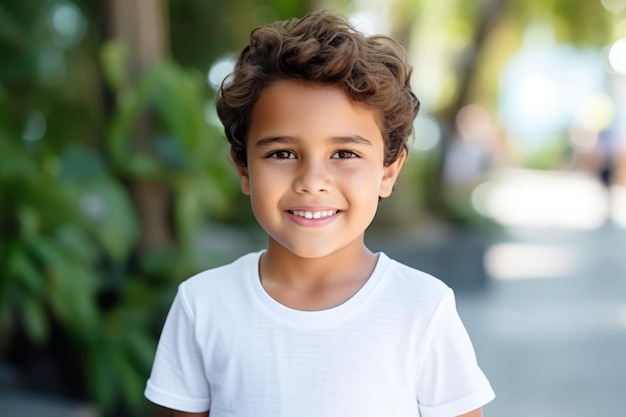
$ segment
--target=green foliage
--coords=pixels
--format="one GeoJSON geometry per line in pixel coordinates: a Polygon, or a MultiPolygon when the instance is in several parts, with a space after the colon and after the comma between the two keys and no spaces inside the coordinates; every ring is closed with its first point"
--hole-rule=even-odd
{"type": "Polygon", "coordinates": [[[539,21],[549,22],[555,31],[556,36],[559,41],[571,42],[578,45],[603,47],[611,36],[612,16],[604,8],[601,1],[567,0],[554,0],[547,2],[539,0],[519,1],[509,2],[509,13],[515,16],[518,22],[522,24],[539,21]]]}
{"type": "MultiPolygon", "coordinates": [[[[2,333],[8,335],[15,324],[21,322],[35,341],[43,342],[47,338],[51,320],[65,321],[68,327],[78,331],[91,324],[96,316],[94,299],[97,278],[93,267],[95,252],[88,237],[89,229],[87,220],[74,204],[63,184],[59,183],[58,173],[48,168],[50,155],[32,153],[19,144],[19,134],[3,124],[0,128],[0,153],[3,157],[0,172],[0,221],[3,270],[0,295],[2,333]]],[[[7,108],[6,96],[0,97],[0,108],[7,108]]],[[[9,340],[3,337],[3,344],[9,340]]]]}
{"type": "MultiPolygon", "coordinates": [[[[55,328],[76,350],[85,381],[75,381],[108,415],[121,406],[139,411],[146,405],[142,394],[155,349],[157,332],[179,280],[205,266],[212,255],[198,249],[199,232],[209,218],[227,217],[232,211],[231,195],[239,192],[236,177],[227,159],[227,146],[218,128],[205,121],[205,108],[213,104],[203,78],[197,71],[183,69],[170,60],[155,66],[133,86],[124,73],[124,48],[119,44],[105,44],[95,65],[100,67],[114,96],[112,111],[107,111],[93,95],[99,90],[89,66],[77,66],[61,84],[51,85],[33,73],[17,81],[6,62],[0,62],[0,157],[0,264],[3,271],[0,281],[0,355],[10,350],[13,333],[25,331],[33,344],[52,344],[51,333],[55,328]],[[171,191],[176,246],[163,252],[138,253],[140,225],[134,200],[126,185],[135,180],[148,178],[160,182],[171,191]],[[131,146],[137,123],[148,114],[151,123],[146,150],[131,146]],[[83,80],[89,88],[75,89],[76,80],[83,80]]],[[[9,15],[0,7],[0,21],[9,15]]],[[[17,45],[13,55],[22,53],[17,45]]]]}
{"type": "Polygon", "coordinates": [[[46,20],[48,11],[52,3],[50,0],[42,0],[38,2],[30,1],[7,1],[0,3],[0,55],[2,59],[0,66],[0,79],[30,80],[37,75],[37,52],[44,47],[48,37],[46,20]]]}
{"type": "MultiPolygon", "coordinates": [[[[149,332],[146,323],[150,322],[149,314],[159,306],[152,300],[134,299],[125,295],[123,301],[114,309],[104,312],[97,326],[89,334],[82,349],[86,357],[87,383],[94,400],[105,410],[111,410],[122,400],[135,410],[141,409],[145,404],[143,396],[146,374],[150,369],[155,348],[154,335],[149,332]]],[[[141,292],[149,293],[155,290],[148,288],[140,288],[141,292]]]]}

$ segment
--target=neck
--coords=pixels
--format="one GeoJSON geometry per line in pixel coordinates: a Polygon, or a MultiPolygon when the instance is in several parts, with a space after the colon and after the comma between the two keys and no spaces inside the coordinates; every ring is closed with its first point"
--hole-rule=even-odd
{"type": "Polygon", "coordinates": [[[268,249],[261,259],[259,271],[262,285],[267,293],[278,302],[289,307],[300,310],[321,310],[337,306],[353,296],[366,282],[375,268],[377,257],[367,249],[361,241],[323,257],[315,258],[306,258],[298,256],[271,240],[268,249]]]}
{"type": "Polygon", "coordinates": [[[267,250],[261,260],[260,271],[261,279],[283,282],[285,284],[299,284],[303,285],[334,281],[358,277],[365,279],[370,275],[376,263],[376,256],[360,241],[325,256],[317,258],[305,258],[297,255],[270,239],[267,250]]]}

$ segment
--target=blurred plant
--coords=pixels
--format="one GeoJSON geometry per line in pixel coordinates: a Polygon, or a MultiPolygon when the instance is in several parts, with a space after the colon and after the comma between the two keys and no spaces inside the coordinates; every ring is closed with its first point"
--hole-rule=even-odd
{"type": "Polygon", "coordinates": [[[124,72],[122,45],[111,43],[103,46],[98,60],[92,32],[87,32],[82,49],[51,41],[50,20],[62,5],[65,13],[81,13],[73,3],[25,1],[0,4],[0,252],[0,356],[29,370],[30,354],[45,351],[61,374],[76,368],[78,379],[64,382],[71,386],[67,391],[87,395],[109,414],[120,415],[120,407],[138,410],[146,405],[142,393],[155,349],[156,334],[179,280],[212,263],[211,255],[198,244],[199,234],[208,218],[228,218],[232,210],[231,197],[239,188],[226,156],[227,150],[218,128],[208,123],[204,110],[212,105],[202,76],[195,70],[184,70],[169,60],[153,67],[136,85],[130,85],[124,72]],[[135,178],[145,178],[165,183],[172,195],[171,220],[176,233],[174,246],[146,253],[137,251],[139,232],[138,214],[126,185],[135,178]],[[154,123],[150,135],[152,153],[129,148],[133,126],[147,112],[154,123]],[[104,74],[115,100],[109,113],[102,107],[100,71],[104,74]],[[51,344],[66,350],[48,349],[51,344]]]}
{"type": "MultiPolygon", "coordinates": [[[[104,45],[101,56],[105,76],[115,93],[116,101],[115,112],[108,127],[106,135],[111,167],[116,176],[126,181],[132,178],[150,179],[165,183],[173,192],[173,218],[178,246],[171,255],[183,269],[176,275],[190,273],[190,267],[195,268],[204,263],[197,244],[198,235],[207,218],[226,218],[230,212],[233,194],[238,193],[238,182],[227,157],[227,142],[221,139],[218,127],[206,121],[213,102],[206,97],[203,78],[198,71],[184,70],[171,61],[164,61],[150,69],[133,88],[123,75],[124,47],[119,43],[109,43],[104,45]],[[151,143],[149,152],[132,149],[130,137],[133,133],[133,127],[139,117],[147,111],[152,118],[151,143]]],[[[153,258],[148,255],[150,261],[159,261],[153,258]]],[[[162,258],[163,253],[158,253],[158,258],[162,258]]]]}

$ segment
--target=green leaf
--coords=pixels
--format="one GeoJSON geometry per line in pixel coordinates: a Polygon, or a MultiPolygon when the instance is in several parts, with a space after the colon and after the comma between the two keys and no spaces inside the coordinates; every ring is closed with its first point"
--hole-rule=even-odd
{"type": "Polygon", "coordinates": [[[16,145],[19,141],[4,132],[0,131],[0,155],[2,155],[2,162],[0,165],[0,179],[16,177],[29,178],[35,177],[37,175],[38,169],[34,161],[25,151],[22,147],[16,145]]]}
{"type": "Polygon", "coordinates": [[[49,272],[55,284],[49,291],[49,299],[54,312],[67,329],[81,335],[81,337],[88,339],[93,337],[93,328],[97,325],[99,316],[95,291],[95,276],[93,270],[69,261],[62,273],[58,268],[49,272]]]}
{"type": "Polygon", "coordinates": [[[103,72],[108,84],[115,90],[120,91],[129,85],[126,73],[126,68],[127,50],[126,45],[122,42],[109,41],[103,45],[100,51],[100,61],[102,66],[103,72]]]}
{"type": "Polygon", "coordinates": [[[50,294],[52,305],[55,313],[66,329],[81,335],[82,338],[90,340],[94,337],[92,330],[98,319],[98,313],[95,303],[95,299],[92,293],[83,289],[78,291],[73,292],[67,286],[62,288],[57,289],[50,294]]]}
{"type": "Polygon", "coordinates": [[[19,282],[30,292],[35,294],[39,294],[43,293],[46,287],[46,281],[41,272],[34,263],[34,260],[29,257],[24,247],[15,245],[8,255],[8,270],[9,276],[13,275],[15,279],[19,282]]]}
{"type": "Polygon", "coordinates": [[[66,183],[59,184],[49,178],[41,176],[33,180],[20,180],[11,181],[5,189],[6,193],[1,198],[7,198],[9,206],[13,206],[19,222],[22,235],[28,239],[37,236],[41,233],[46,233],[58,226],[67,223],[85,225],[85,219],[83,215],[78,209],[75,198],[70,195],[71,185],[66,183]]]}
{"type": "Polygon", "coordinates": [[[157,178],[163,173],[163,169],[159,163],[152,157],[146,154],[134,153],[127,156],[125,170],[130,174],[140,178],[157,178]]]}
{"type": "Polygon", "coordinates": [[[130,358],[119,348],[113,352],[113,362],[111,365],[115,368],[116,374],[116,379],[121,389],[121,393],[124,399],[131,407],[136,408],[144,402],[143,394],[143,390],[145,386],[145,374],[138,372],[130,358]]]}
{"type": "Polygon", "coordinates": [[[87,373],[86,371],[88,389],[101,407],[106,410],[110,409],[113,405],[115,400],[115,394],[116,380],[114,370],[111,365],[112,361],[111,349],[108,344],[102,341],[98,343],[90,344],[87,350],[87,373]]]}
{"type": "Polygon", "coordinates": [[[88,265],[92,264],[96,261],[99,254],[93,242],[89,237],[84,229],[79,227],[74,224],[66,224],[57,229],[54,235],[56,239],[63,248],[73,254],[78,259],[88,265]]]}
{"type": "Polygon", "coordinates": [[[156,249],[146,252],[141,258],[141,267],[143,272],[151,277],[163,278],[165,276],[169,276],[171,277],[174,265],[180,260],[181,254],[177,248],[159,248],[161,249],[156,249]]]}
{"type": "Polygon", "coordinates": [[[29,242],[31,247],[36,255],[38,256],[46,269],[58,269],[61,273],[68,272],[67,263],[61,248],[51,239],[44,237],[37,237],[29,242]]]}
{"type": "Polygon", "coordinates": [[[35,208],[30,206],[25,205],[18,208],[17,212],[17,216],[21,231],[24,236],[28,237],[32,237],[38,235],[41,227],[41,223],[40,214],[35,208]]]}
{"type": "Polygon", "coordinates": [[[106,136],[109,153],[115,168],[120,170],[126,173],[129,157],[135,152],[130,149],[132,129],[141,110],[141,105],[139,102],[135,89],[130,89],[120,96],[116,112],[109,123],[106,136]]]}
{"type": "Polygon", "coordinates": [[[135,211],[128,193],[124,187],[108,178],[99,178],[92,181],[88,181],[82,184],[82,193],[80,200],[84,204],[88,215],[92,220],[94,236],[114,261],[121,262],[126,260],[138,237],[138,222],[135,211]]]}
{"type": "Polygon", "coordinates": [[[65,149],[61,156],[62,168],[61,179],[64,180],[66,179],[71,180],[99,177],[106,175],[105,166],[100,156],[93,150],[83,146],[76,145],[72,145],[65,149]]]}
{"type": "Polygon", "coordinates": [[[26,329],[31,339],[37,342],[43,342],[48,338],[49,332],[49,322],[44,308],[38,300],[29,297],[24,299],[21,306],[21,310],[23,314],[23,318],[26,329]]]}
{"type": "Polygon", "coordinates": [[[140,328],[136,328],[126,332],[126,343],[129,357],[136,367],[141,372],[148,372],[150,370],[156,349],[156,341],[144,331],[140,328]]]}
{"type": "Polygon", "coordinates": [[[49,280],[46,294],[51,308],[61,323],[69,329],[80,332],[86,332],[95,324],[98,316],[95,297],[95,291],[97,282],[95,273],[90,264],[82,261],[79,257],[68,251],[56,241],[49,238],[41,238],[35,239],[30,243],[33,251],[44,265],[46,274],[49,280]]]}
{"type": "Polygon", "coordinates": [[[203,112],[205,98],[202,92],[205,85],[199,75],[195,72],[184,70],[172,62],[165,61],[151,69],[140,85],[140,94],[146,98],[147,102],[157,108],[161,117],[170,133],[179,140],[189,152],[197,148],[197,143],[204,138],[207,127],[203,112]]]}

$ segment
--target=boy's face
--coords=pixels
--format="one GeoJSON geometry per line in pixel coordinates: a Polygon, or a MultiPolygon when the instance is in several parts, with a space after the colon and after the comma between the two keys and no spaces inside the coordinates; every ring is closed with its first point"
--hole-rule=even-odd
{"type": "Polygon", "coordinates": [[[336,252],[351,245],[363,246],[364,232],[374,218],[380,197],[388,197],[405,158],[404,154],[394,163],[384,167],[384,144],[375,111],[349,100],[342,91],[334,87],[304,84],[291,81],[279,81],[264,89],[252,111],[247,140],[247,167],[237,167],[243,192],[250,195],[252,208],[257,220],[270,237],[270,249],[277,243],[299,257],[319,258],[336,252]]]}

